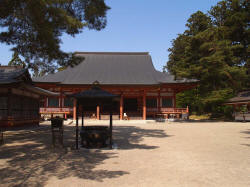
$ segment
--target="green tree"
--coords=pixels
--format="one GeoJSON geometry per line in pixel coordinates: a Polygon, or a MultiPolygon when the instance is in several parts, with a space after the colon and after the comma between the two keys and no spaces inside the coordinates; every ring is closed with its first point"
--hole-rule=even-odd
{"type": "Polygon", "coordinates": [[[225,112],[225,107],[221,107],[221,104],[227,99],[231,97],[240,90],[249,88],[249,75],[247,74],[249,57],[247,52],[249,44],[249,16],[245,16],[249,13],[249,5],[248,1],[229,0],[219,2],[216,6],[212,7],[208,14],[205,14],[199,11],[191,15],[186,24],[187,29],[184,33],[179,35],[172,43],[172,46],[169,50],[170,53],[166,68],[177,77],[194,78],[200,80],[200,84],[195,91],[191,90],[177,95],[178,103],[181,106],[186,105],[190,105],[192,110],[199,113],[210,112],[216,114],[225,112]],[[242,33],[236,35],[234,35],[238,32],[242,33]]]}
{"type": "Polygon", "coordinates": [[[17,52],[14,52],[12,56],[12,58],[8,64],[10,66],[22,66],[24,69],[26,66],[26,65],[24,61],[22,61],[17,52]]]}
{"type": "MultiPolygon", "coordinates": [[[[220,2],[215,6],[213,6],[209,12],[212,18],[215,25],[222,28],[226,31],[224,37],[228,39],[232,42],[232,45],[240,46],[234,51],[234,55],[240,59],[239,64],[244,66],[250,73],[250,60],[249,55],[250,50],[249,46],[250,34],[250,1],[246,0],[225,0],[220,2]]],[[[248,72],[248,82],[247,86],[250,87],[250,75],[248,72]]]]}
{"type": "Polygon", "coordinates": [[[77,34],[81,32],[85,28],[100,30],[106,26],[106,13],[109,8],[103,0],[29,0],[1,0],[0,7],[0,27],[2,27],[0,34],[0,42],[5,44],[15,46],[11,49],[22,57],[27,64],[29,68],[37,68],[37,65],[42,66],[42,69],[49,71],[54,71],[59,66],[66,66],[70,64],[74,64],[79,62],[79,58],[74,57],[71,53],[63,52],[60,48],[61,36],[65,33],[74,37],[77,34]]]}
{"type": "Polygon", "coordinates": [[[198,11],[196,13],[192,14],[188,20],[187,21],[186,26],[188,29],[184,32],[188,35],[194,36],[200,32],[204,31],[210,27],[211,25],[211,21],[210,17],[203,13],[204,12],[198,11]]]}

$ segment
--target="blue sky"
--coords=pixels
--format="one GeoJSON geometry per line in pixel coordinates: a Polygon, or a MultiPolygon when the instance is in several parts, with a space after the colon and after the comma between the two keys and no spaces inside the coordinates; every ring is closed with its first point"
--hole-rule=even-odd
{"type": "MultiPolygon", "coordinates": [[[[199,10],[200,10],[206,13],[209,10],[211,6],[215,5],[219,0],[106,0],[106,2],[111,8],[107,14],[108,22],[107,26],[104,30],[100,31],[89,30],[85,29],[82,33],[73,38],[69,36],[65,35],[62,38],[61,48],[65,51],[69,52],[80,51],[102,51],[115,52],[119,51],[130,52],[150,52],[156,69],[161,70],[168,60],[168,53],[167,49],[171,47],[171,41],[178,36],[177,35],[185,30],[185,25],[187,20],[191,14],[199,10]]],[[[0,44],[0,63],[5,66],[11,58],[10,46],[0,44]]]]}

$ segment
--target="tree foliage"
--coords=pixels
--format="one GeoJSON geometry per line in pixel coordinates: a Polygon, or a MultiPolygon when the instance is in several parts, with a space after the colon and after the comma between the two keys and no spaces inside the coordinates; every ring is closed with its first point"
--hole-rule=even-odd
{"type": "Polygon", "coordinates": [[[219,113],[223,113],[225,108],[220,106],[225,100],[231,97],[240,90],[250,88],[250,76],[248,72],[250,68],[249,54],[250,30],[250,8],[248,0],[224,0],[217,3],[217,5],[213,6],[207,14],[199,11],[191,15],[186,24],[187,30],[172,41],[172,46],[169,50],[169,60],[165,68],[177,77],[193,78],[200,80],[199,86],[194,90],[184,92],[177,96],[179,106],[190,105],[192,110],[201,113],[206,112],[219,113]]]}
{"type": "Polygon", "coordinates": [[[104,0],[1,0],[0,7],[0,27],[2,28],[0,34],[0,42],[5,44],[14,46],[12,49],[13,53],[21,56],[30,68],[37,71],[45,71],[43,72],[54,71],[59,66],[66,66],[70,64],[78,63],[78,59],[71,54],[73,53],[65,53],[60,49],[61,37],[64,33],[73,36],[80,33],[85,28],[100,30],[106,26],[106,13],[109,8],[105,3],[104,0]]]}
{"type": "Polygon", "coordinates": [[[10,66],[20,66],[24,68],[26,67],[26,65],[24,61],[22,60],[21,59],[18,54],[17,52],[14,52],[12,56],[12,58],[8,64],[10,66]]]}

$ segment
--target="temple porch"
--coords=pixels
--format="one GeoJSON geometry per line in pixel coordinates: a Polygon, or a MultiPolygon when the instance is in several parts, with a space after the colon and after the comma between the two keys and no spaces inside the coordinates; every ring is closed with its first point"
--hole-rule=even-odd
{"type": "MultiPolygon", "coordinates": [[[[114,119],[126,120],[135,119],[141,120],[163,118],[180,118],[184,115],[188,118],[188,108],[176,108],[176,100],[175,96],[178,91],[171,88],[164,88],[162,89],[149,89],[147,90],[123,89],[123,91],[119,91],[114,89],[105,89],[110,92],[120,96],[119,101],[116,101],[114,108],[113,115],[114,113],[114,119]]],[[[52,98],[46,98],[42,103],[43,106],[40,107],[40,115],[47,115],[51,117],[59,115],[67,119],[69,117],[76,118],[76,101],[67,99],[68,90],[60,89],[60,96],[52,98]]],[[[85,117],[99,120],[103,120],[108,119],[108,111],[102,106],[98,106],[94,108],[88,108],[82,109],[86,112],[85,117]]],[[[71,93],[77,93],[79,90],[71,90],[70,94],[71,93]]]]}

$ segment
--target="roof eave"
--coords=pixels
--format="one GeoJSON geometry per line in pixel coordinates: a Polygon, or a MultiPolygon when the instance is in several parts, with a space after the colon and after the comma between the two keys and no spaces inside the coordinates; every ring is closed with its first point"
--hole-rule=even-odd
{"type": "Polygon", "coordinates": [[[62,82],[43,82],[37,81],[33,81],[34,84],[60,84],[62,82]]]}
{"type": "Polygon", "coordinates": [[[229,102],[225,102],[224,105],[229,105],[242,104],[246,104],[250,103],[250,100],[247,100],[243,101],[235,101],[229,102]]]}
{"type": "Polygon", "coordinates": [[[45,96],[58,96],[61,94],[53,92],[37,87],[35,87],[31,85],[23,84],[22,86],[26,88],[28,90],[37,94],[45,96]]]}

